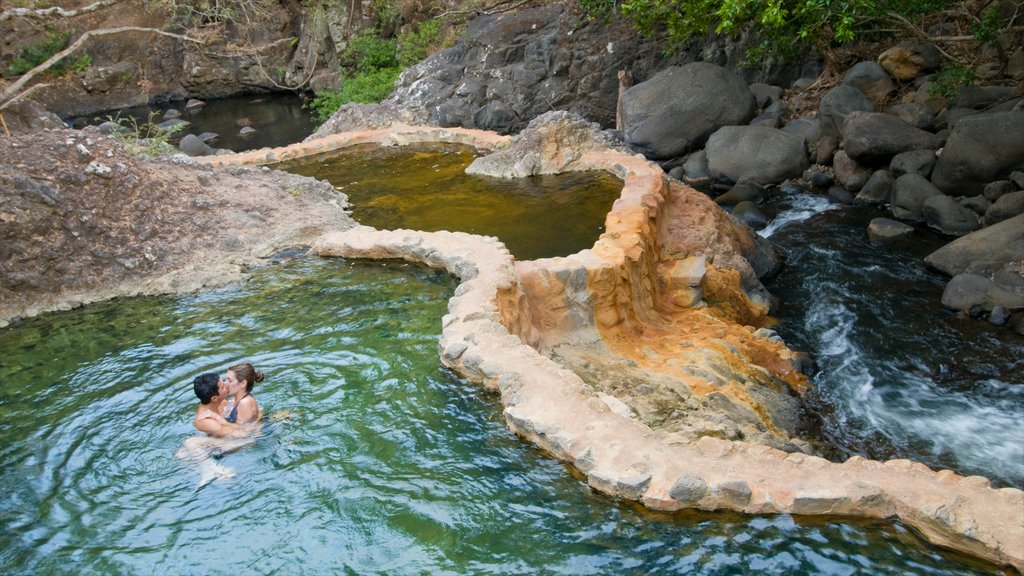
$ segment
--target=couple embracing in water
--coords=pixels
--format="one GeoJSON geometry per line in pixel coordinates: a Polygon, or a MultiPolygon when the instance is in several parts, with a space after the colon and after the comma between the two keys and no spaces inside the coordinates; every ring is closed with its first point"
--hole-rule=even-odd
{"type": "Polygon", "coordinates": [[[254,384],[264,379],[264,372],[255,370],[249,362],[230,366],[223,378],[213,373],[205,373],[196,377],[193,382],[193,389],[200,402],[194,420],[195,429],[214,437],[225,437],[246,430],[246,426],[260,422],[262,412],[252,392],[254,384]]]}
{"type": "Polygon", "coordinates": [[[213,459],[251,444],[257,439],[262,412],[252,392],[254,384],[264,379],[264,373],[256,370],[249,362],[230,366],[223,378],[213,373],[204,373],[193,379],[193,389],[200,402],[193,421],[195,428],[206,435],[189,437],[175,455],[195,464],[201,474],[200,487],[217,478],[227,478],[234,475],[233,471],[218,464],[213,459]]]}

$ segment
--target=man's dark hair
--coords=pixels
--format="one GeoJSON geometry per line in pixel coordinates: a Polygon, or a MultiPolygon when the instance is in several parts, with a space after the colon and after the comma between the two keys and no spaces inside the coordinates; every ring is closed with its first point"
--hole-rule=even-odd
{"type": "Polygon", "coordinates": [[[218,375],[214,373],[203,373],[195,378],[193,382],[194,392],[202,404],[209,404],[213,396],[217,395],[219,391],[218,385],[219,381],[218,375]]]}

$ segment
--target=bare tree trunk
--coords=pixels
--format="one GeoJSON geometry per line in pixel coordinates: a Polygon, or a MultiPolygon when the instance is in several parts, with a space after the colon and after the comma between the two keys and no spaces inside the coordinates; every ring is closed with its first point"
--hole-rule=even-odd
{"type": "Polygon", "coordinates": [[[624,129],[622,117],[622,96],[625,91],[633,85],[633,81],[632,74],[627,70],[619,70],[617,74],[618,78],[618,95],[616,107],[615,124],[615,128],[620,131],[624,129]]]}
{"type": "Polygon", "coordinates": [[[57,16],[67,18],[94,11],[107,6],[112,5],[122,0],[101,0],[89,5],[76,9],[68,10],[58,7],[54,7],[38,9],[22,8],[13,8],[0,13],[0,21],[2,21],[20,16],[27,17],[41,17],[57,16]]]}
{"type": "Polygon", "coordinates": [[[152,28],[138,27],[120,27],[107,29],[91,30],[86,32],[68,47],[51,57],[46,61],[27,72],[0,93],[0,111],[14,100],[18,92],[34,77],[50,68],[58,62],[72,53],[92,38],[95,37],[127,32],[141,32],[161,35],[185,41],[201,44],[201,40],[152,28]]]}

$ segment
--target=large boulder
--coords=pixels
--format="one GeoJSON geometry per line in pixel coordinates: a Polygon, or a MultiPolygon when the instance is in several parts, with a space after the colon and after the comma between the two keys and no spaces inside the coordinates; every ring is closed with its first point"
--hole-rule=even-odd
{"type": "Polygon", "coordinates": [[[892,189],[891,207],[893,215],[898,219],[916,222],[924,221],[922,211],[925,201],[929,198],[935,196],[941,196],[942,192],[933,186],[928,180],[917,174],[906,174],[896,179],[892,189]]]}
{"type": "Polygon", "coordinates": [[[748,180],[764,184],[778,183],[788,178],[799,177],[809,165],[804,138],[791,133],[766,126],[725,126],[714,132],[708,140],[706,148],[709,169],[713,178],[724,181],[733,182],[748,180]]]}
{"type": "Polygon", "coordinates": [[[1014,192],[1002,195],[986,210],[984,217],[985,225],[991,225],[1015,216],[1024,212],[1024,190],[1014,192]]]}
{"type": "Polygon", "coordinates": [[[822,135],[839,135],[847,117],[854,111],[873,112],[874,108],[870,100],[857,88],[847,85],[840,85],[827,92],[819,104],[819,117],[821,121],[821,129],[822,135]]]}
{"type": "Polygon", "coordinates": [[[898,154],[892,158],[889,167],[893,177],[897,178],[905,174],[911,173],[915,173],[927,178],[930,176],[936,162],[936,156],[933,150],[924,149],[905,152],[898,154]]]}
{"type": "Polygon", "coordinates": [[[1024,213],[1015,217],[971,233],[953,241],[925,257],[926,264],[950,276],[954,276],[966,272],[986,276],[990,276],[1000,271],[1009,264],[1017,263],[1024,259],[1024,213]]]}
{"type": "Polygon", "coordinates": [[[868,164],[887,163],[898,153],[922,149],[931,150],[941,147],[941,141],[936,135],[915,127],[892,115],[872,112],[852,112],[847,118],[843,127],[843,132],[847,154],[860,163],[868,164]]]}
{"type": "Polygon", "coordinates": [[[971,196],[982,193],[987,183],[1005,178],[1014,171],[1024,169],[1024,111],[1006,111],[1002,112],[981,113],[963,118],[954,127],[932,173],[932,182],[941,190],[950,195],[971,196]]]}
{"type": "Polygon", "coordinates": [[[879,205],[890,203],[891,195],[894,179],[888,170],[881,169],[874,172],[855,197],[855,202],[879,205]]]}
{"type": "Polygon", "coordinates": [[[710,135],[723,126],[746,124],[753,116],[755,105],[754,96],[741,78],[723,67],[703,62],[695,62],[684,66],[667,68],[650,79],[627,90],[621,96],[622,117],[626,142],[649,158],[662,159],[677,157],[690,150],[704,145],[710,135]]]}
{"type": "Polygon", "coordinates": [[[905,122],[923,130],[931,131],[935,129],[936,123],[936,116],[930,109],[921,104],[910,102],[906,103],[897,104],[888,108],[885,112],[896,116],[905,122]]]}

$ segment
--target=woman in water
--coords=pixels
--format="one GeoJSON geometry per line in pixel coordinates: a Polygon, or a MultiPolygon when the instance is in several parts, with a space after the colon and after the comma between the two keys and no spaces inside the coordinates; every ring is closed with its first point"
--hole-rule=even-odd
{"type": "Polygon", "coordinates": [[[255,383],[262,381],[265,376],[263,372],[256,370],[250,363],[241,363],[228,368],[224,379],[227,392],[235,399],[233,404],[225,405],[222,414],[227,422],[240,425],[257,422],[261,419],[262,415],[261,409],[251,392],[255,383]]]}

